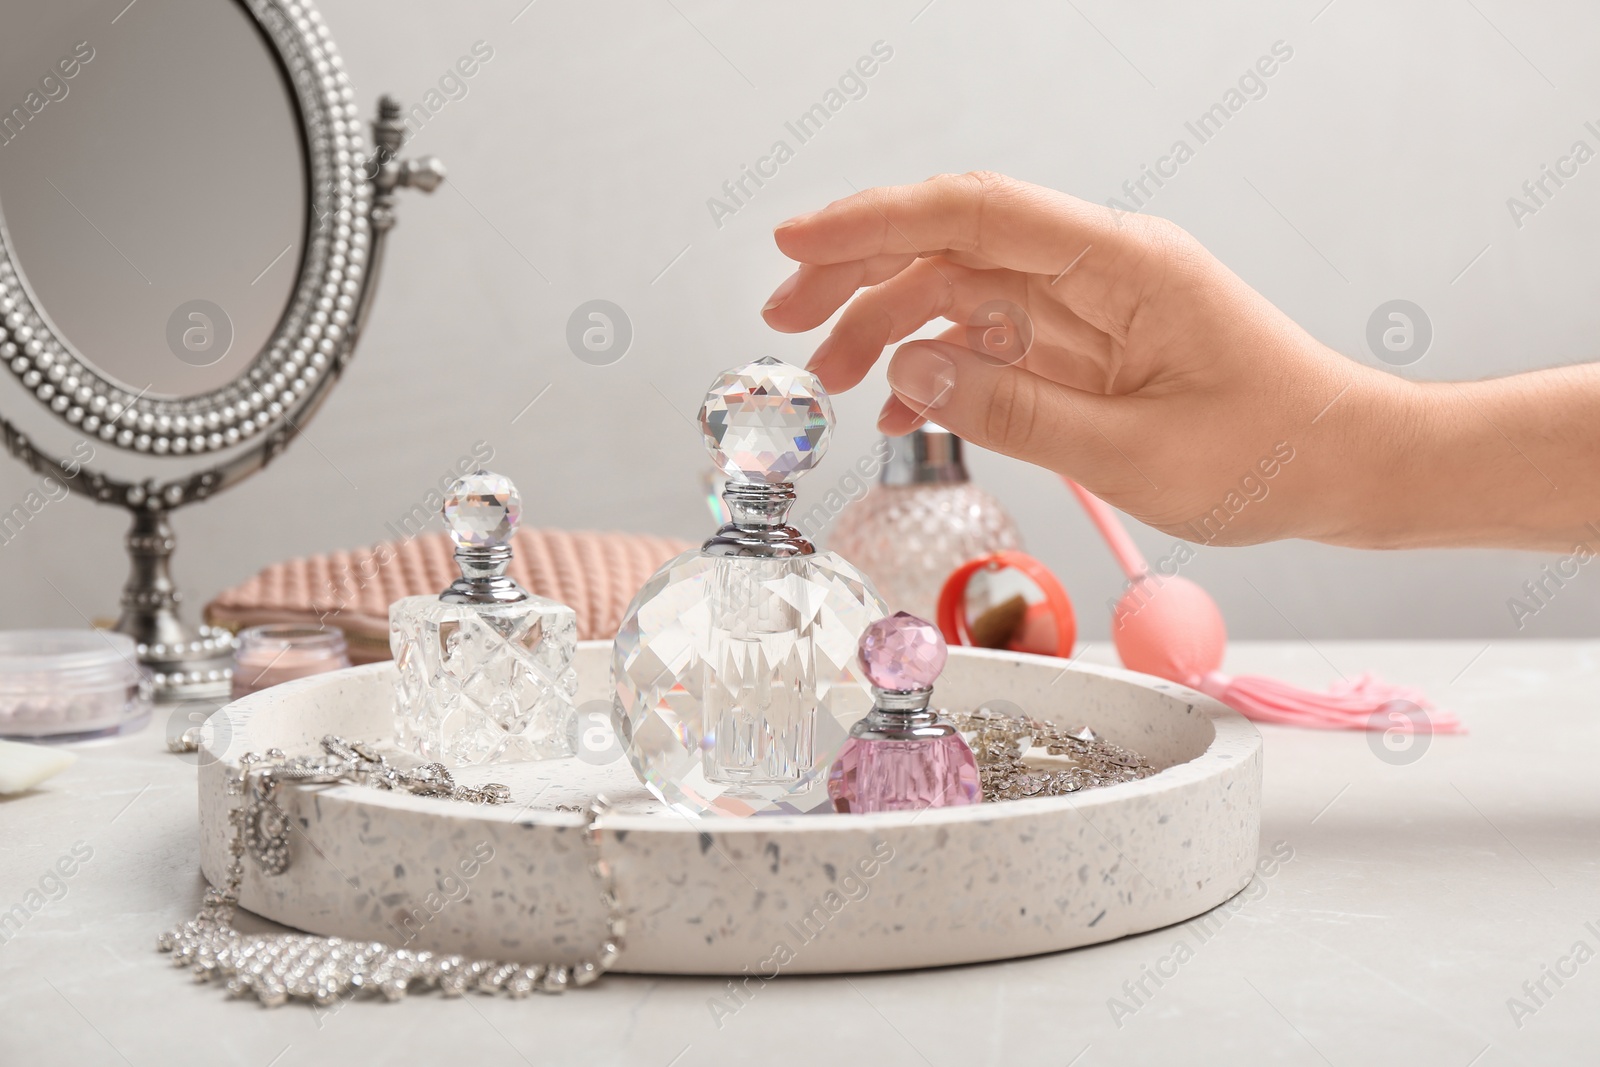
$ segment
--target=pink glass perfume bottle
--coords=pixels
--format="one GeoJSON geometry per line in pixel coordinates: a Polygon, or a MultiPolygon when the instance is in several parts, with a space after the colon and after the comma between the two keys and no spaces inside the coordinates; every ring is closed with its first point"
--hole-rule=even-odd
{"type": "Polygon", "coordinates": [[[975,804],[982,798],[976,759],[958,730],[930,708],[933,685],[948,658],[944,639],[935,625],[902,611],[868,626],[858,643],[859,659],[874,694],[874,708],[855,725],[831,767],[827,786],[836,811],[847,813],[895,811],[975,804]]]}
{"type": "Polygon", "coordinates": [[[829,548],[855,563],[872,581],[886,600],[924,618],[933,618],[939,591],[949,574],[967,560],[999,551],[1021,549],[1021,540],[1013,519],[993,496],[971,482],[962,457],[962,441],[949,431],[930,423],[900,438],[889,438],[883,443],[891,450],[882,468],[879,485],[844,509],[828,537],[829,548]]]}

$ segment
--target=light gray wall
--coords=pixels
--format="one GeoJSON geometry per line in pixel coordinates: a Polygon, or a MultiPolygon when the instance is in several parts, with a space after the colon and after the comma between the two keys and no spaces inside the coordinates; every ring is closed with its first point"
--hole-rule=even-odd
{"type": "MultiPolygon", "coordinates": [[[[687,420],[716,370],[765,353],[803,362],[816,339],[771,334],[756,311],[789,268],[769,239],[774,223],[860,188],[985,167],[1103,201],[1169,148],[1260,57],[1282,40],[1294,55],[1147,206],[1178,221],[1317,336],[1366,363],[1365,322],[1380,302],[1403,296],[1426,309],[1436,337],[1410,376],[1470,378],[1592,358],[1600,319],[1593,248],[1600,225],[1600,161],[1591,162],[1518,228],[1506,200],[1579,139],[1600,150],[1599,73],[1589,52],[1600,33],[1600,10],[1568,1],[1530,9],[1501,0],[1388,4],[1370,0],[1204,3],[811,2],[479,0],[438,3],[325,0],[322,7],[364,102],[387,90],[412,105],[481,39],[495,55],[415,136],[410,150],[443,156],[452,181],[432,197],[406,196],[370,328],[351,370],[302,441],[257,479],[178,517],[178,574],[194,606],[276,558],[376,541],[476,439],[493,442],[496,467],[518,479],[533,523],[705,535],[709,524],[697,483],[704,453],[687,420]],[[879,40],[894,56],[738,213],[715,224],[706,201],[760,155],[879,40]],[[580,363],[564,341],[568,314],[595,297],[623,306],[636,332],[630,352],[609,368],[580,363]]],[[[1376,554],[1291,543],[1248,549],[1204,549],[1186,572],[1216,594],[1236,637],[1471,636],[1487,640],[1516,635],[1506,602],[1548,559],[1489,551],[1376,554]]],[[[72,499],[51,506],[0,551],[0,623],[70,625],[112,613],[123,576],[121,514],[72,499]]],[[[1077,601],[1084,634],[1106,634],[1105,601],[1120,585],[1110,559],[1054,477],[1000,457],[977,455],[974,473],[1015,510],[1030,548],[1060,573],[1077,601]]],[[[836,401],[840,425],[822,484],[872,445],[882,374],[836,401]]],[[[1600,577],[1583,572],[1521,631],[1532,636],[1595,634],[1600,577]]],[[[15,464],[0,465],[0,500],[17,500],[32,482],[15,464]]],[[[32,408],[22,414],[44,441],[68,442],[32,408]]],[[[1142,528],[1135,537],[1157,555],[1168,540],[1142,528]]]]}

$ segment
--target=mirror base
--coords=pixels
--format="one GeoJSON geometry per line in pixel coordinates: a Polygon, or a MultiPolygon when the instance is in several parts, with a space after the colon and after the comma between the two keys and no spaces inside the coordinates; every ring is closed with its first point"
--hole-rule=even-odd
{"type": "Polygon", "coordinates": [[[131,571],[121,597],[122,613],[114,629],[133,638],[140,664],[151,674],[154,699],[162,703],[227,696],[231,690],[233,635],[226,630],[203,625],[194,628],[183,621],[179,609],[182,598],[170,576],[170,558],[176,543],[165,508],[146,508],[134,510],[133,522],[126,539],[131,571]]]}

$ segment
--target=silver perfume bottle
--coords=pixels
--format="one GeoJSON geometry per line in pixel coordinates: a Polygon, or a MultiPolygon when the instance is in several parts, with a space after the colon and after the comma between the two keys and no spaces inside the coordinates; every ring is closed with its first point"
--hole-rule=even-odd
{"type": "Polygon", "coordinates": [[[940,426],[928,424],[900,438],[887,439],[892,452],[882,468],[879,485],[844,509],[828,537],[828,546],[856,563],[889,601],[922,618],[935,619],[938,594],[949,575],[964,562],[996,551],[1021,549],[1021,539],[1013,519],[993,496],[971,482],[962,457],[962,440],[940,426]]]}
{"type": "Polygon", "coordinates": [[[793,480],[816,464],[826,448],[833,413],[826,393],[811,373],[770,358],[729,370],[714,383],[701,410],[700,425],[713,462],[729,479],[723,496],[731,518],[707,543],[668,562],[641,587],[624,618],[614,644],[615,720],[627,756],[641,779],[663,801],[686,813],[744,815],[827,807],[826,771],[852,724],[870,708],[870,698],[858,678],[855,651],[860,632],[887,612],[882,600],[854,566],[832,553],[820,553],[785,521],[795,496],[793,480]]]}
{"type": "Polygon", "coordinates": [[[424,758],[454,765],[563,757],[575,752],[576,614],[570,607],[530,593],[505,573],[512,558],[511,538],[520,518],[520,498],[509,478],[480,470],[455,482],[441,508],[462,576],[440,595],[405,597],[390,606],[390,643],[399,676],[396,690],[395,729],[399,746],[424,758]]]}

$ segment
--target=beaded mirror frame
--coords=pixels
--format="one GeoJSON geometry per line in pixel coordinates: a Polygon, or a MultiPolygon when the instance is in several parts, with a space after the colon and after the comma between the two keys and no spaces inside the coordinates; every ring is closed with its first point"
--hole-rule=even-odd
{"type": "Polygon", "coordinates": [[[338,353],[350,327],[368,268],[371,187],[362,174],[367,154],[353,93],[320,15],[295,0],[242,0],[279,55],[299,108],[302,145],[310,172],[310,206],[305,235],[305,253],[292,297],[267,345],[234,382],[208,393],[180,398],[142,396],[107,378],[73,351],[41,315],[15,267],[8,236],[0,252],[0,306],[5,309],[3,354],[11,371],[31,393],[66,422],[104,442],[127,450],[174,455],[218,451],[261,435],[301,403],[338,353]]]}
{"type": "Polygon", "coordinates": [[[237,0],[261,28],[293,90],[307,165],[309,196],[304,253],[287,307],[266,345],[233,382],[209,392],[184,398],[138,396],[87,363],[51,327],[23,283],[0,212],[0,358],[27,391],[87,440],[104,442],[133,453],[166,459],[222,452],[228,457],[178,477],[121,478],[40,449],[6,417],[0,423],[8,451],[38,473],[53,476],[71,491],[132,510],[135,521],[127,539],[131,568],[116,629],[133,637],[160,700],[225,697],[230,681],[231,633],[182,623],[168,564],[175,543],[166,513],[212,496],[258,471],[284,450],[320,404],[349,361],[372,301],[386,235],[394,223],[394,190],[405,185],[431,192],[443,179],[443,166],[433,157],[402,161],[397,157],[405,133],[399,105],[390,97],[381,97],[373,130],[375,149],[369,152],[352,88],[321,15],[307,0],[237,0]]]}

